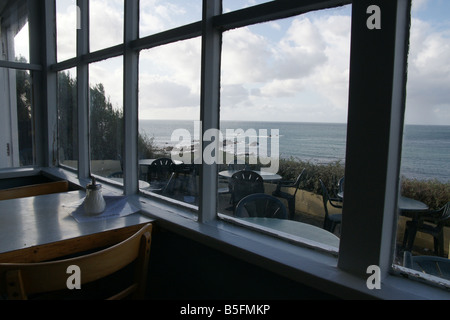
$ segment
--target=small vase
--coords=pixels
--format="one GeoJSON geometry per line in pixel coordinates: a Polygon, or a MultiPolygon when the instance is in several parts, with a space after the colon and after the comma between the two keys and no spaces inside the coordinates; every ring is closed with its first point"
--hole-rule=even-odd
{"type": "Polygon", "coordinates": [[[92,183],[86,186],[86,192],[87,194],[84,203],[84,207],[86,214],[91,215],[98,215],[102,213],[105,209],[106,204],[102,194],[102,186],[96,183],[95,178],[92,178],[92,183]]]}

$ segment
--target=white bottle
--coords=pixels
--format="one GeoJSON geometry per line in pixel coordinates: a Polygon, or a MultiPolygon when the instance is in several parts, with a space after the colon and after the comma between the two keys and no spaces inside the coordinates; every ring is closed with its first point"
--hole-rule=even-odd
{"type": "Polygon", "coordinates": [[[105,209],[106,204],[101,191],[102,186],[96,183],[94,176],[92,179],[92,183],[87,185],[86,190],[87,195],[85,199],[84,204],[85,213],[89,215],[97,215],[102,213],[105,209]]]}

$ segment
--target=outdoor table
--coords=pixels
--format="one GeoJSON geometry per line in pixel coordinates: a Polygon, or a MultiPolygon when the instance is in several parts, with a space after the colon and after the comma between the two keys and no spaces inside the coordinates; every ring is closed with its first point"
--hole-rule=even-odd
{"type": "MultiPolygon", "coordinates": [[[[145,166],[149,166],[156,160],[158,159],[142,159],[140,160],[139,161],[139,165],[145,166]]],[[[172,161],[175,165],[179,165],[184,163],[183,162],[179,160],[172,160],[172,161]]]]}
{"type": "Polygon", "coordinates": [[[246,217],[244,218],[238,218],[245,221],[256,224],[265,228],[278,231],[285,234],[297,237],[327,246],[333,248],[338,249],[339,247],[340,239],[334,234],[319,227],[293,220],[281,219],[268,218],[254,217],[246,217]]]}
{"type": "MultiPolygon", "coordinates": [[[[251,170],[254,172],[258,174],[262,177],[265,182],[272,182],[281,180],[283,178],[279,175],[271,172],[263,171],[257,171],[251,170]]],[[[233,176],[234,173],[239,172],[239,170],[226,170],[219,172],[219,174],[222,177],[229,179],[233,176]]]]}
{"type": "Polygon", "coordinates": [[[426,204],[420,201],[413,199],[407,197],[401,196],[398,201],[398,206],[401,211],[406,214],[409,213],[418,213],[423,212],[428,210],[429,208],[426,204]]]}
{"type": "MultiPolygon", "coordinates": [[[[426,204],[420,201],[403,196],[400,196],[398,200],[398,207],[400,211],[400,214],[406,216],[415,218],[418,214],[426,212],[429,208],[426,204]]],[[[339,198],[343,200],[344,198],[344,192],[340,192],[337,194],[339,198]]]]}

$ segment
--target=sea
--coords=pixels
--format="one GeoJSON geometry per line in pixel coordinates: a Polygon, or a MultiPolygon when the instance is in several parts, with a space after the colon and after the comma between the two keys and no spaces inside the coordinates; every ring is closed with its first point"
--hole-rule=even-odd
{"type": "MultiPolygon", "coordinates": [[[[221,140],[220,145],[223,150],[230,152],[251,154],[255,152],[264,155],[273,157],[276,153],[281,158],[291,158],[318,164],[323,164],[335,162],[345,163],[347,124],[316,123],[266,122],[238,121],[222,121],[220,131],[212,134],[221,140]]],[[[450,126],[405,125],[402,153],[401,175],[409,179],[428,180],[434,179],[446,183],[450,183],[450,126]]],[[[155,146],[168,149],[188,147],[193,149],[197,148],[201,130],[199,122],[182,120],[140,120],[140,132],[153,139],[155,146]]]]}

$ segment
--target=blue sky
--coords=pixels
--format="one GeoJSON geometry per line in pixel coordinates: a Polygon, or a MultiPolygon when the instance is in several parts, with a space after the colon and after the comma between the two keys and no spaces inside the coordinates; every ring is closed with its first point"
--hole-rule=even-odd
{"type": "MultiPolygon", "coordinates": [[[[331,122],[345,122],[347,117],[351,6],[308,14],[230,31],[224,33],[223,50],[221,118],[229,120],[248,118],[263,121],[331,122]]],[[[414,124],[433,124],[450,125],[450,17],[450,0],[413,0],[413,20],[411,34],[406,122],[414,124]]],[[[140,117],[166,119],[199,119],[200,61],[201,39],[193,39],[165,47],[142,51],[140,68],[141,82],[140,117]]],[[[141,37],[198,20],[201,15],[201,0],[141,0],[141,37]]],[[[119,43],[123,36],[123,0],[91,0],[92,28],[92,50],[119,43]]],[[[91,82],[103,82],[111,99],[119,106],[122,98],[121,58],[98,63],[91,66],[91,82]]],[[[58,53],[62,57],[69,57],[74,51],[74,11],[65,8],[76,1],[58,0],[58,28],[70,31],[60,32],[58,39],[61,49],[58,53]]],[[[258,0],[224,0],[224,12],[268,1],[258,0]]]]}

